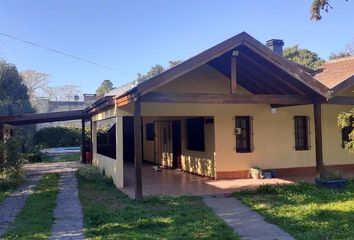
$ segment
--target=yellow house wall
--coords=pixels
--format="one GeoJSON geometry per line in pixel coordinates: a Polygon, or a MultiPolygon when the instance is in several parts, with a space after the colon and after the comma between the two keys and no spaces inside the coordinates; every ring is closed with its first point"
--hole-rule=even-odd
{"type": "MultiPolygon", "coordinates": [[[[214,116],[215,136],[215,163],[216,171],[234,171],[247,170],[251,167],[258,166],[265,169],[272,168],[291,168],[315,166],[315,152],[313,110],[313,105],[279,108],[276,113],[270,113],[270,105],[254,104],[194,104],[142,103],[142,115],[147,116],[214,116]],[[234,116],[253,116],[253,139],[254,151],[251,153],[236,153],[235,148],[234,121],[234,116]],[[298,151],[294,150],[294,128],[293,117],[297,115],[302,115],[310,117],[310,140],[311,146],[310,150],[298,151]]],[[[326,105],[323,108],[323,131],[324,157],[326,164],[330,165],[341,164],[354,164],[353,156],[340,148],[341,133],[339,128],[336,124],[336,118],[339,112],[346,109],[350,109],[351,106],[326,105]],[[334,156],[341,156],[340,161],[334,156]]]]}
{"type": "Polygon", "coordinates": [[[349,154],[348,151],[342,148],[342,141],[341,128],[337,126],[337,116],[342,112],[347,112],[353,108],[354,106],[332,105],[323,105],[322,108],[323,119],[322,117],[323,125],[323,142],[324,162],[329,165],[334,164],[347,164],[349,163],[354,164],[354,154],[349,154]]]}
{"type": "Polygon", "coordinates": [[[354,96],[354,86],[353,86],[351,87],[350,87],[339,93],[336,95],[343,96],[354,96]]]}
{"type": "MultiPolygon", "coordinates": [[[[153,91],[156,92],[168,92],[203,93],[222,93],[226,94],[230,93],[230,79],[225,76],[208,65],[204,65],[172,81],[153,91]]],[[[239,94],[252,94],[242,87],[238,85],[237,90],[239,94]]]]}
{"type": "MultiPolygon", "coordinates": [[[[208,155],[209,160],[216,159],[214,168],[218,171],[236,171],[247,170],[251,167],[257,166],[265,169],[282,168],[310,167],[315,166],[315,152],[313,110],[312,105],[279,108],[276,113],[271,113],[269,104],[196,104],[142,103],[142,117],[170,117],[193,116],[214,116],[215,150],[212,156],[208,155]],[[250,153],[235,153],[234,116],[253,116],[253,139],[254,151],[250,153]],[[298,151],[294,150],[294,123],[292,118],[297,115],[310,117],[310,140],[311,146],[310,150],[298,151]]],[[[170,92],[223,93],[229,93],[229,79],[209,66],[203,66],[153,91],[170,92]]],[[[339,112],[350,108],[353,106],[324,105],[322,118],[324,159],[327,165],[344,164],[354,164],[354,157],[341,148],[341,135],[340,130],[336,123],[336,118],[339,112]]],[[[189,153],[184,148],[184,153],[196,159],[204,159],[197,153],[189,153]]],[[[246,90],[237,85],[238,93],[243,94],[251,94],[246,90]]],[[[132,104],[122,108],[126,111],[132,113],[132,104]]],[[[353,87],[340,94],[352,95],[353,87]]],[[[148,158],[150,152],[145,152],[144,157],[148,158]]]]}

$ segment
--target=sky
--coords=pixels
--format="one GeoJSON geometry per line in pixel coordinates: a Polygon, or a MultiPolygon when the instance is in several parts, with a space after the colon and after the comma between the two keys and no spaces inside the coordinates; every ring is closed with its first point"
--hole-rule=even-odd
{"type": "Polygon", "coordinates": [[[19,71],[30,69],[50,74],[50,85],[55,86],[72,84],[81,86],[84,93],[93,93],[104,79],[110,79],[116,87],[135,79],[138,72],[144,73],[157,63],[167,67],[169,60],[185,60],[243,31],[247,32],[261,42],[274,38],[285,40],[285,48],[298,44],[315,52],[325,59],[332,53],[343,50],[348,43],[354,41],[354,0],[331,0],[332,10],[323,13],[323,19],[318,22],[310,20],[310,12],[311,0],[163,0],[136,1],[100,0],[0,0],[0,33],[7,34],[70,54],[112,68],[113,70],[83,62],[0,35],[0,57],[16,65],[19,71]]]}

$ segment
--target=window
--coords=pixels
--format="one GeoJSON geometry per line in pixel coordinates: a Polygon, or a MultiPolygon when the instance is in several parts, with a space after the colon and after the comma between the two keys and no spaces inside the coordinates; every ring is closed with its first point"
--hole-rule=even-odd
{"type": "Polygon", "coordinates": [[[204,126],[204,118],[191,118],[186,120],[186,124],[187,144],[187,148],[188,150],[201,151],[205,151],[205,147],[204,126]]]}
{"type": "Polygon", "coordinates": [[[249,116],[237,116],[235,119],[235,125],[236,145],[236,152],[242,153],[251,152],[252,152],[251,145],[251,117],[249,116]]]}
{"type": "Polygon", "coordinates": [[[349,134],[350,136],[350,134],[353,130],[353,123],[354,119],[350,119],[349,122],[350,123],[349,126],[343,128],[342,131],[342,147],[345,148],[345,145],[349,142],[351,141],[349,134]]]}
{"type": "Polygon", "coordinates": [[[155,130],[154,123],[147,123],[145,126],[145,135],[146,141],[154,141],[155,130]]]}
{"type": "Polygon", "coordinates": [[[294,119],[295,139],[295,150],[309,150],[309,134],[308,117],[306,116],[295,116],[294,119]]]}

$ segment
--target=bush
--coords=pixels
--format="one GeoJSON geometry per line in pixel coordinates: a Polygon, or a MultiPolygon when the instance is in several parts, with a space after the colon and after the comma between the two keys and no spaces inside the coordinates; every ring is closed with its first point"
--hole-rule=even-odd
{"type": "Polygon", "coordinates": [[[25,163],[37,163],[42,162],[44,158],[44,154],[37,150],[35,150],[32,152],[21,154],[21,158],[24,164],[25,163]]]}
{"type": "Polygon", "coordinates": [[[10,172],[19,170],[19,169],[21,165],[21,160],[19,154],[19,144],[17,140],[13,138],[9,138],[2,141],[0,141],[0,174],[6,174],[10,172]]]}
{"type": "Polygon", "coordinates": [[[25,176],[22,171],[18,170],[6,174],[4,173],[0,174],[0,190],[5,190],[9,189],[14,188],[25,180],[25,176]]]}
{"type": "Polygon", "coordinates": [[[47,148],[62,147],[77,146],[81,144],[81,129],[79,128],[57,127],[48,127],[39,130],[35,133],[34,138],[34,142],[36,146],[39,146],[47,148]]]}
{"type": "MultiPolygon", "coordinates": [[[[77,177],[87,182],[103,182],[107,184],[108,186],[112,186],[114,185],[112,177],[107,177],[103,175],[102,175],[100,170],[97,166],[87,165],[85,166],[79,167],[76,173],[77,177]]],[[[104,173],[105,172],[103,168],[102,173],[104,173]]]]}

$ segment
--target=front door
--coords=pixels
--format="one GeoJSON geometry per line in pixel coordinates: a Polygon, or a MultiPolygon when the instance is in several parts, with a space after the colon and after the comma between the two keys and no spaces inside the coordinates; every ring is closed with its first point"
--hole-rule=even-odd
{"type": "Polygon", "coordinates": [[[172,136],[173,148],[173,168],[177,168],[181,169],[182,168],[181,163],[181,156],[182,152],[181,145],[181,121],[173,121],[172,124],[172,136]]]}

